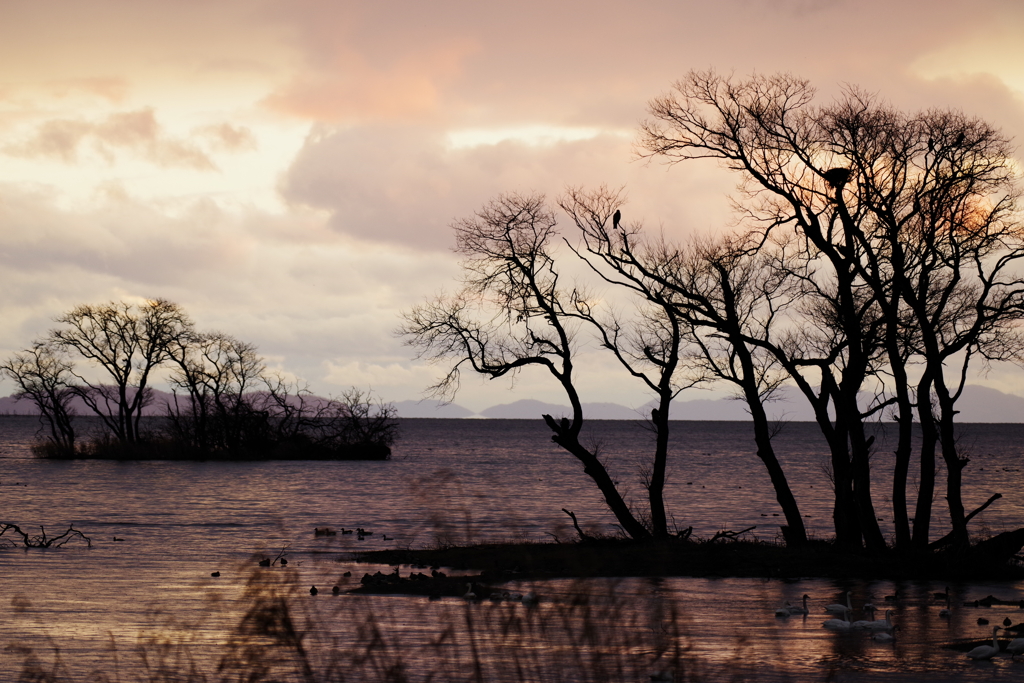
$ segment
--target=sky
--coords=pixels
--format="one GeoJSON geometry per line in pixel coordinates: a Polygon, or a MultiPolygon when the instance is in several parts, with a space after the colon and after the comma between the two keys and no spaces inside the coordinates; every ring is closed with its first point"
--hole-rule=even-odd
{"type": "MultiPolygon", "coordinates": [[[[569,186],[624,186],[629,199],[622,214],[674,239],[729,230],[735,221],[728,200],[738,181],[711,162],[668,166],[638,158],[635,142],[649,102],[694,68],[742,76],[787,72],[810,80],[824,104],[852,83],[907,111],[948,107],[984,118],[1018,142],[1024,139],[1024,4],[1011,0],[690,0],[467,2],[280,0],[0,1],[0,354],[7,356],[46,334],[56,316],[78,304],[161,297],[179,303],[203,330],[217,330],[256,344],[272,368],[306,382],[318,395],[337,394],[353,385],[391,401],[420,399],[443,369],[427,365],[395,333],[404,310],[459,283],[451,226],[503,191],[542,192],[554,199],[569,186]]],[[[558,386],[539,370],[509,382],[466,377],[456,402],[473,410],[525,398],[560,402],[558,386]]],[[[650,397],[598,350],[583,350],[580,363],[582,399],[640,406],[650,397]]],[[[998,366],[973,382],[1024,396],[1024,371],[998,366]]],[[[0,395],[15,391],[5,380],[0,395]]]]}

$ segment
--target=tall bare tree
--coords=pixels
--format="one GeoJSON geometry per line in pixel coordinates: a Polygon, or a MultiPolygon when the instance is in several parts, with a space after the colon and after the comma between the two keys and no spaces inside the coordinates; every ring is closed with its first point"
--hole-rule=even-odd
{"type": "Polygon", "coordinates": [[[967,461],[957,450],[953,427],[954,407],[972,357],[1007,358],[1017,352],[1014,330],[1021,317],[1021,281],[1011,269],[1023,254],[1016,208],[1015,175],[1007,141],[989,126],[955,112],[904,114],[852,88],[829,107],[813,106],[814,91],[807,82],[790,76],[759,76],[739,83],[711,72],[693,72],[676,85],[674,92],[651,102],[652,120],[641,128],[646,153],[674,162],[704,158],[716,158],[743,177],[743,208],[765,234],[791,229],[802,246],[802,262],[786,266],[804,284],[805,320],[787,343],[768,345],[814,406],[818,421],[830,445],[836,489],[836,532],[841,542],[852,544],[862,539],[872,548],[885,547],[874,516],[870,490],[871,439],[864,420],[893,406],[899,427],[892,498],[899,546],[909,545],[906,494],[912,420],[915,409],[926,434],[921,456],[922,486],[916,517],[915,544],[926,544],[935,458],[929,451],[938,441],[947,467],[946,498],[957,545],[968,543],[960,475],[967,461]],[[909,379],[914,366],[921,368],[915,396],[909,379]],[[877,396],[868,406],[858,403],[863,392],[877,396]]]}
{"type": "Polygon", "coordinates": [[[171,349],[192,333],[193,322],[179,305],[163,299],[151,299],[138,304],[124,302],[111,302],[99,305],[79,305],[55,320],[62,326],[51,330],[48,341],[55,346],[73,353],[94,364],[103,372],[105,382],[90,380],[80,374],[75,374],[79,384],[76,390],[93,412],[100,417],[113,436],[123,444],[134,444],[140,439],[140,422],[144,408],[151,400],[148,387],[153,371],[170,358],[171,349]]]}
{"type": "Polygon", "coordinates": [[[651,409],[650,423],[655,435],[655,449],[651,463],[645,472],[652,533],[662,538],[670,534],[664,498],[669,452],[671,403],[681,391],[700,382],[704,378],[684,373],[681,361],[687,345],[684,335],[684,323],[677,308],[672,303],[672,291],[664,281],[652,276],[653,262],[663,257],[663,250],[648,248],[639,226],[622,220],[620,208],[624,202],[621,192],[602,187],[591,191],[570,187],[558,203],[576,224],[582,241],[577,245],[567,241],[569,248],[586,263],[603,282],[619,290],[631,293],[634,315],[628,316],[612,311],[596,312],[585,294],[574,289],[573,306],[575,315],[589,324],[604,348],[610,350],[629,375],[642,381],[654,395],[657,406],[651,409]]]}
{"type": "Polygon", "coordinates": [[[180,399],[176,390],[174,400],[167,408],[172,425],[178,437],[200,452],[226,451],[241,451],[247,440],[264,438],[257,426],[266,420],[254,419],[251,393],[264,389],[265,364],[253,344],[241,341],[223,333],[211,332],[182,335],[173,341],[169,357],[176,366],[169,380],[175,388],[185,393],[180,399]]]}
{"type": "Polygon", "coordinates": [[[489,202],[471,218],[455,221],[456,251],[463,256],[463,289],[452,295],[443,295],[406,313],[401,333],[407,337],[408,343],[420,349],[420,357],[451,364],[451,368],[433,389],[440,395],[449,397],[458,389],[462,367],[493,378],[513,376],[525,367],[543,367],[560,384],[570,404],[573,417],[557,420],[549,415],[542,416],[553,433],[553,441],[577,458],[603,495],[605,501],[624,531],[634,538],[650,537],[651,531],[633,514],[598,455],[579,441],[585,418],[574,375],[575,327],[578,323],[578,292],[563,290],[552,252],[558,239],[555,216],[540,195],[504,194],[489,202]]]}
{"type": "Polygon", "coordinates": [[[49,433],[47,439],[61,456],[73,455],[75,451],[75,431],[73,423],[74,410],[70,404],[75,395],[74,384],[73,363],[61,349],[45,342],[35,342],[28,350],[17,353],[0,363],[0,370],[17,384],[19,391],[17,396],[29,399],[34,402],[49,433]]]}
{"type": "Polygon", "coordinates": [[[785,286],[786,274],[770,267],[756,247],[737,237],[716,242],[696,239],[683,248],[647,238],[637,226],[623,222],[617,208],[621,203],[620,193],[601,188],[591,192],[571,188],[559,203],[580,229],[583,244],[574,250],[606,282],[634,293],[642,314],[627,328],[616,319],[597,322],[579,299],[576,308],[593,323],[605,347],[612,350],[631,375],[641,378],[658,397],[659,406],[652,412],[652,421],[658,438],[650,480],[652,519],[656,525],[656,506],[664,486],[671,400],[683,389],[708,381],[721,380],[736,384],[752,415],[758,454],[768,472],[788,523],[783,530],[789,545],[804,544],[807,534],[795,499],[771,442],[776,431],[763,407],[784,379],[771,355],[745,340],[752,334],[764,339],[780,312],[793,302],[793,288],[785,286]]]}

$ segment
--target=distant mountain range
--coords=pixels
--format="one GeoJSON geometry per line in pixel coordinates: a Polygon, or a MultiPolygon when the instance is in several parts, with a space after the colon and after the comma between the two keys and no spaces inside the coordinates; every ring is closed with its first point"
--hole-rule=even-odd
{"type": "MultiPolygon", "coordinates": [[[[503,419],[539,419],[544,413],[559,417],[570,414],[568,405],[551,404],[531,399],[523,399],[511,403],[495,405],[477,413],[456,404],[443,405],[435,401],[401,401],[394,404],[400,417],[417,418],[480,418],[503,419]]],[[[1024,422],[1024,398],[982,386],[968,385],[957,405],[960,411],[959,422],[1010,423],[1024,422]]],[[[744,402],[730,399],[693,399],[673,402],[672,419],[703,421],[745,421],[750,419],[744,402]]],[[[791,421],[813,421],[813,413],[795,390],[790,388],[782,392],[781,399],[766,406],[772,419],[791,421]]],[[[649,415],[651,404],[634,409],[615,403],[584,403],[584,414],[590,419],[621,420],[642,420],[649,415]]],[[[9,396],[0,399],[0,414],[36,415],[35,405],[30,401],[9,396]]],[[[170,393],[155,390],[155,399],[144,413],[152,415],[162,414],[165,402],[173,397],[170,393]]],[[[73,406],[77,414],[88,415],[91,411],[79,400],[73,406]]]]}
{"type": "MultiPolygon", "coordinates": [[[[568,405],[552,404],[530,399],[523,399],[511,403],[496,405],[476,413],[456,404],[441,405],[434,401],[403,401],[394,404],[400,417],[421,418],[458,418],[477,417],[497,419],[537,419],[544,413],[557,417],[570,414],[568,405]]],[[[1024,398],[977,385],[968,385],[957,404],[960,422],[995,423],[1011,423],[1024,422],[1024,398]]],[[[673,402],[672,419],[703,421],[745,421],[750,419],[743,401],[727,399],[693,399],[673,402]]],[[[814,421],[813,412],[794,388],[781,391],[780,400],[769,403],[767,409],[771,419],[791,421],[814,421]]],[[[651,404],[634,409],[616,403],[584,403],[584,414],[591,419],[640,420],[649,415],[651,404]]]]}

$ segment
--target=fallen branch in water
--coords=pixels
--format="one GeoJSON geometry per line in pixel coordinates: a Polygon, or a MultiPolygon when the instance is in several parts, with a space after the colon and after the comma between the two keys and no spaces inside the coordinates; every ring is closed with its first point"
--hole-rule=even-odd
{"type": "Polygon", "coordinates": [[[740,535],[756,528],[756,525],[755,525],[739,531],[722,530],[717,532],[709,541],[709,543],[713,543],[722,538],[730,540],[735,540],[740,535]]]}
{"type": "MultiPolygon", "coordinates": [[[[91,539],[73,528],[73,523],[63,534],[51,538],[47,537],[44,526],[40,526],[40,535],[31,536],[22,530],[18,525],[6,523],[0,523],[0,537],[8,531],[12,531],[20,535],[25,548],[57,548],[61,547],[76,537],[85,540],[88,546],[91,547],[91,539]]],[[[17,547],[17,543],[9,541],[10,545],[5,547],[17,547]]]]}

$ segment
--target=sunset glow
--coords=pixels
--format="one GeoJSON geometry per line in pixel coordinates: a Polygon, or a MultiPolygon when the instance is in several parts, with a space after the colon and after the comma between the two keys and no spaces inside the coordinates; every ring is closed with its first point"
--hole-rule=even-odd
{"type": "MultiPolygon", "coordinates": [[[[691,68],[714,68],[725,74],[789,72],[809,78],[826,101],[845,84],[856,84],[907,110],[949,106],[986,119],[1018,139],[1024,138],[1024,10],[1003,0],[915,3],[733,0],[710,7],[705,3],[516,3],[515,8],[476,4],[237,2],[8,3],[0,33],[0,253],[5,275],[0,345],[4,355],[23,348],[49,328],[53,317],[77,304],[130,297],[165,297],[181,304],[203,329],[217,329],[255,343],[272,364],[326,394],[357,384],[394,401],[418,399],[437,371],[414,359],[394,333],[400,313],[430,294],[451,287],[457,260],[449,225],[502,191],[539,191],[555,197],[568,186],[626,186],[629,217],[671,237],[729,229],[735,180],[710,164],[675,169],[637,159],[633,143],[647,104],[691,68]]],[[[525,397],[558,401],[558,389],[543,377],[525,374],[513,398],[495,383],[467,382],[459,401],[476,409],[525,397]]],[[[643,404],[642,388],[604,377],[611,360],[595,355],[584,379],[588,400],[643,404]]],[[[1019,385],[1020,371],[1003,368],[978,381],[1005,390],[1019,385]]]]}

